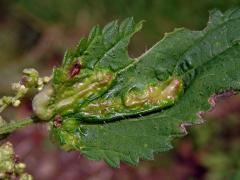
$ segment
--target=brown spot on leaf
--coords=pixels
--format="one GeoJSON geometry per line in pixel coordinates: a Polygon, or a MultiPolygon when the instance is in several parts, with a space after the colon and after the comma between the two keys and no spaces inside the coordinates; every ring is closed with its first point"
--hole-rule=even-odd
{"type": "Polygon", "coordinates": [[[62,119],[62,117],[60,115],[56,115],[54,118],[53,125],[56,129],[57,128],[61,127],[62,119]]]}
{"type": "Polygon", "coordinates": [[[80,64],[79,60],[75,62],[72,66],[70,70],[70,77],[72,78],[80,73],[81,68],[81,64],[80,64]]]}

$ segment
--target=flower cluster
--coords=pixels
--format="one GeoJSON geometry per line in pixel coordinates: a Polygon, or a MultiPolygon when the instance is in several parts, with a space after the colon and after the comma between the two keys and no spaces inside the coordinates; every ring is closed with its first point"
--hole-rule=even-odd
{"type": "MultiPolygon", "coordinates": [[[[0,100],[0,113],[10,105],[17,107],[21,104],[21,98],[22,98],[27,94],[30,89],[36,89],[39,91],[41,91],[46,84],[51,80],[51,77],[42,77],[44,78],[39,77],[39,75],[38,71],[32,68],[28,68],[30,69],[24,69],[23,71],[23,75],[21,81],[17,83],[13,83],[12,86],[12,90],[15,91],[15,95],[13,96],[3,96],[0,100]]],[[[0,120],[3,121],[2,117],[0,115],[0,120]]]]}
{"type": "Polygon", "coordinates": [[[26,165],[23,163],[19,162],[19,158],[14,154],[14,151],[11,143],[7,142],[6,143],[0,146],[0,179],[12,179],[27,180],[31,180],[33,179],[32,176],[25,172],[26,165]]]}

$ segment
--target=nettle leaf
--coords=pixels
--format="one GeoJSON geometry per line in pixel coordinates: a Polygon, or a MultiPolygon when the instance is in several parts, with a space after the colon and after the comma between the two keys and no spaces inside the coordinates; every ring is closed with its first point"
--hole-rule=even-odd
{"type": "Polygon", "coordinates": [[[201,31],[191,31],[185,28],[179,28],[170,33],[166,33],[164,38],[141,56],[135,59],[130,58],[127,54],[127,46],[132,35],[141,29],[142,22],[136,24],[132,18],[126,20],[120,25],[115,21],[107,25],[101,30],[98,26],[93,29],[87,39],[83,38],[76,49],[67,52],[62,65],[54,70],[52,85],[47,87],[38,95],[34,99],[35,113],[42,119],[52,119],[51,138],[66,150],[78,150],[89,158],[96,160],[104,160],[113,167],[117,167],[121,161],[136,165],[140,159],[153,159],[153,154],[171,149],[171,141],[175,138],[186,134],[185,126],[202,123],[201,112],[209,110],[211,106],[208,100],[214,100],[213,95],[229,92],[237,92],[240,88],[240,47],[239,43],[240,35],[240,9],[233,9],[222,13],[217,10],[211,11],[209,21],[206,28],[201,31]]]}

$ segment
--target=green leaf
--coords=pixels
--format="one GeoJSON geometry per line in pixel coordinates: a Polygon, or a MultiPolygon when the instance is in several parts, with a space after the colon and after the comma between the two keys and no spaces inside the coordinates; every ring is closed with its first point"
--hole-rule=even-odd
{"type": "Polygon", "coordinates": [[[128,57],[126,48],[130,38],[141,27],[141,23],[135,24],[132,19],[125,20],[119,27],[116,22],[109,23],[102,31],[98,26],[94,28],[90,34],[88,40],[82,40],[76,50],[65,56],[63,65],[55,70],[53,83],[54,95],[48,108],[52,108],[53,126],[51,132],[52,138],[62,147],[67,150],[78,150],[89,158],[96,160],[104,160],[113,167],[117,167],[121,161],[136,165],[140,159],[153,159],[154,153],[165,151],[172,148],[171,141],[175,138],[186,134],[185,125],[198,124],[202,122],[201,112],[209,110],[211,106],[208,101],[211,96],[228,91],[238,91],[240,87],[240,47],[239,43],[240,35],[240,9],[232,9],[222,13],[217,10],[211,11],[209,21],[206,28],[201,31],[193,31],[183,28],[176,29],[171,33],[166,33],[163,39],[142,55],[134,60],[128,57]],[[81,65],[80,73],[75,76],[70,76],[73,67],[78,66],[81,65]]]}

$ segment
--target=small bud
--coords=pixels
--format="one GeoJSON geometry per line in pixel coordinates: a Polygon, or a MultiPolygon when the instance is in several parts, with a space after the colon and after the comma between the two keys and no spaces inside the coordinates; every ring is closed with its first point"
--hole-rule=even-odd
{"type": "Polygon", "coordinates": [[[33,177],[30,175],[26,173],[25,173],[21,175],[19,179],[20,180],[33,180],[33,177]]]}
{"type": "Polygon", "coordinates": [[[43,85],[43,81],[42,78],[39,78],[37,84],[39,85],[37,86],[42,86],[43,85]]]}
{"type": "Polygon", "coordinates": [[[28,90],[28,88],[27,88],[23,85],[21,85],[19,89],[19,92],[23,94],[26,94],[28,90]]]}
{"type": "Polygon", "coordinates": [[[20,90],[22,90],[26,88],[24,85],[21,85],[20,88],[20,90]]]}
{"type": "Polygon", "coordinates": [[[12,90],[17,91],[20,89],[21,85],[20,83],[12,83],[12,90]]]}
{"type": "Polygon", "coordinates": [[[38,77],[39,75],[38,71],[33,68],[27,68],[23,70],[23,73],[27,75],[34,76],[38,77]]]}
{"type": "Polygon", "coordinates": [[[15,167],[16,173],[21,174],[23,173],[26,167],[27,166],[23,163],[18,163],[14,165],[16,166],[15,167]]]}
{"type": "Polygon", "coordinates": [[[41,86],[37,88],[39,92],[40,91],[43,90],[43,86],[41,86]]]}
{"type": "Polygon", "coordinates": [[[46,76],[43,78],[43,81],[45,84],[49,82],[51,79],[50,77],[46,76]]]}
{"type": "Polygon", "coordinates": [[[15,107],[18,107],[20,105],[21,101],[20,100],[16,100],[11,104],[15,107]]]}
{"type": "Polygon", "coordinates": [[[23,73],[24,73],[22,80],[23,79],[22,83],[23,82],[22,84],[26,85],[26,87],[30,88],[35,87],[37,86],[39,82],[38,83],[39,78],[39,74],[35,69],[29,68],[31,69],[24,69],[23,73]]]}

